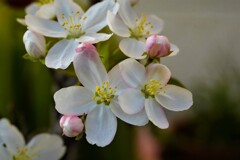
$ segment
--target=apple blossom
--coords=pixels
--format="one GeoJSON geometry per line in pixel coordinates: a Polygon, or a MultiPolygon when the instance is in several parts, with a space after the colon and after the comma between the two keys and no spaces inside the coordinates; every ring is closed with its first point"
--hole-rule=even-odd
{"type": "Polygon", "coordinates": [[[61,138],[58,136],[44,133],[34,136],[28,144],[25,144],[25,140],[24,140],[23,136],[16,127],[10,124],[8,120],[3,118],[4,119],[0,119],[0,152],[1,160],[53,160],[57,160],[61,158],[65,152],[65,147],[63,146],[63,142],[61,138]]]}
{"type": "Polygon", "coordinates": [[[120,105],[125,113],[131,114],[135,114],[145,108],[146,113],[150,121],[160,128],[166,128],[169,126],[168,121],[165,115],[163,108],[173,111],[180,111],[188,109],[193,104],[192,96],[191,92],[186,89],[173,85],[168,85],[167,83],[171,77],[171,73],[169,69],[165,66],[161,64],[149,64],[146,68],[140,63],[133,59],[130,58],[123,61],[119,64],[119,69],[123,79],[131,88],[126,89],[122,91],[118,98],[120,105]]]}
{"type": "Polygon", "coordinates": [[[77,53],[74,59],[74,65],[75,71],[79,80],[84,87],[80,86],[74,86],[62,89],[58,91],[54,94],[54,98],[56,105],[56,110],[60,113],[66,115],[80,115],[87,114],[85,122],[85,128],[87,141],[91,144],[95,144],[102,147],[108,145],[113,139],[115,135],[117,128],[117,117],[126,122],[135,125],[140,126],[145,125],[148,121],[146,113],[142,110],[135,114],[131,115],[124,113],[118,103],[117,98],[118,94],[127,87],[122,83],[120,74],[118,66],[115,66],[108,74],[104,66],[101,61],[96,49],[92,44],[87,43],[83,43],[76,49],[77,53]]]}
{"type": "Polygon", "coordinates": [[[134,11],[129,0],[120,0],[119,2],[120,6],[118,14],[112,13],[114,12],[109,11],[107,15],[107,20],[109,28],[117,35],[125,38],[120,42],[119,47],[121,50],[126,56],[138,59],[143,59],[147,56],[142,54],[145,52],[145,39],[149,36],[153,34],[159,34],[163,28],[163,21],[156,16],[154,15],[149,15],[147,16],[143,14],[139,17],[134,11]]]}
{"type": "Polygon", "coordinates": [[[97,43],[101,41],[104,41],[110,38],[112,34],[100,33],[96,33],[107,25],[106,18],[107,11],[111,11],[116,13],[118,9],[118,3],[115,3],[114,0],[105,0],[96,4],[91,7],[84,13],[80,6],[76,4],[71,1],[61,0],[54,0],[54,6],[58,22],[51,20],[44,19],[33,15],[28,15],[25,17],[26,23],[29,29],[43,35],[48,37],[59,38],[64,38],[56,43],[49,51],[46,57],[45,62],[47,67],[56,69],[60,68],[65,69],[69,66],[73,59],[75,52],[75,48],[77,48],[78,44],[82,42],[86,42],[97,43]]]}

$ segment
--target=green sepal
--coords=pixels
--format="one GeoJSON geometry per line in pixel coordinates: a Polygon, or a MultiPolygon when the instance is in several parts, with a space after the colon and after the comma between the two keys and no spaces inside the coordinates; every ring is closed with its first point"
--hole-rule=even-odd
{"type": "Polygon", "coordinates": [[[23,55],[23,58],[27,60],[29,60],[33,62],[39,62],[43,64],[44,66],[45,64],[45,59],[43,58],[36,58],[31,56],[27,53],[23,55]]]}

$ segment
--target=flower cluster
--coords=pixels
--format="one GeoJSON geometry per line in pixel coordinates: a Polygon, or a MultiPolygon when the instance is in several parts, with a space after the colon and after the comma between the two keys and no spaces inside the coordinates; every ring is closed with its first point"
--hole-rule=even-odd
{"type": "Polygon", "coordinates": [[[28,144],[26,144],[22,134],[20,132],[16,127],[11,124],[10,124],[8,120],[4,118],[5,119],[0,119],[0,154],[1,160],[41,160],[45,159],[46,160],[57,160],[61,158],[64,154],[66,148],[63,146],[63,142],[61,138],[57,135],[50,134],[44,133],[34,136],[28,144]]]}
{"type": "Polygon", "coordinates": [[[179,50],[177,46],[170,43],[167,37],[159,34],[163,28],[163,21],[155,15],[136,14],[133,7],[138,1],[122,0],[105,0],[95,4],[85,11],[77,3],[72,0],[50,0],[43,3],[39,3],[29,6],[25,18],[20,20],[22,24],[26,25],[28,29],[24,35],[24,43],[29,56],[35,59],[43,59],[47,68],[58,69],[66,69],[73,63],[74,71],[81,85],[72,86],[58,90],[54,95],[55,107],[57,111],[63,115],[60,121],[60,125],[63,130],[63,134],[69,137],[80,137],[85,131],[87,141],[92,144],[103,147],[111,143],[115,135],[117,128],[117,118],[131,125],[140,126],[146,125],[150,121],[158,127],[163,129],[169,126],[164,110],[179,111],[188,109],[193,103],[191,92],[186,89],[168,83],[171,77],[171,72],[166,66],[160,63],[160,58],[176,55],[179,50]],[[120,43],[116,48],[116,52],[103,50],[104,46],[110,46],[112,41],[120,43]],[[122,57],[119,61],[110,58],[107,62],[103,60],[107,57],[117,56],[122,57]],[[100,55],[100,50],[109,53],[100,55]],[[55,42],[50,45],[47,41],[55,42]]]}

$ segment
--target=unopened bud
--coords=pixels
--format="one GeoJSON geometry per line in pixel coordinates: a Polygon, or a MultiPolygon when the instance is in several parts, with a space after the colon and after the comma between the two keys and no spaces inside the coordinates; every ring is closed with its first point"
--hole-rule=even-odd
{"type": "Polygon", "coordinates": [[[170,54],[171,45],[167,37],[163,36],[155,35],[151,35],[153,36],[148,37],[146,41],[146,48],[148,55],[152,58],[157,58],[164,57],[170,54]]]}
{"type": "Polygon", "coordinates": [[[84,126],[81,119],[79,117],[75,116],[69,116],[65,115],[61,117],[60,122],[60,126],[63,130],[63,134],[67,136],[68,137],[75,137],[79,135],[81,133],[82,133],[84,126]]]}
{"type": "Polygon", "coordinates": [[[34,57],[35,58],[40,58],[45,56],[46,50],[46,41],[44,37],[44,36],[41,35],[35,32],[28,30],[27,30],[24,35],[23,37],[23,41],[25,45],[26,50],[30,56],[34,57]]]}

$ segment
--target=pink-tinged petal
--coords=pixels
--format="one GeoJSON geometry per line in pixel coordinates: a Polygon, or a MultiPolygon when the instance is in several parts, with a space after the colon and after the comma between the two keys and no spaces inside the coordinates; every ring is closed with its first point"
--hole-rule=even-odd
{"type": "Polygon", "coordinates": [[[86,120],[85,124],[86,134],[86,138],[89,143],[94,145],[95,144],[98,146],[103,147],[111,143],[116,133],[117,127],[117,120],[115,116],[107,106],[101,105],[99,106],[97,106],[93,111],[88,114],[86,120]]]}
{"type": "Polygon", "coordinates": [[[170,49],[172,53],[168,55],[169,57],[177,55],[179,51],[179,49],[175,44],[171,44],[170,48],[171,47],[170,49]]]}
{"type": "Polygon", "coordinates": [[[10,152],[8,151],[6,147],[4,147],[0,142],[0,155],[2,160],[12,160],[12,156],[10,152]]]}
{"type": "Polygon", "coordinates": [[[165,114],[162,108],[161,107],[161,106],[155,99],[151,98],[145,100],[145,109],[149,119],[153,124],[162,129],[164,129],[168,128],[169,124],[165,114]]]}
{"type": "Polygon", "coordinates": [[[146,51],[145,44],[144,42],[136,40],[137,39],[127,38],[122,40],[121,41],[119,45],[120,50],[127,56],[131,58],[138,59],[142,59],[147,58],[145,57],[147,56],[142,54],[146,51]]]}
{"type": "Polygon", "coordinates": [[[109,11],[107,15],[107,22],[109,27],[111,31],[115,33],[117,35],[123,37],[128,37],[130,36],[130,32],[128,28],[124,23],[119,16],[109,11]]]}
{"type": "Polygon", "coordinates": [[[23,148],[25,145],[25,141],[22,134],[20,132],[14,125],[10,124],[8,120],[3,118],[3,119],[0,120],[0,142],[5,144],[10,152],[14,154],[17,153],[18,149],[19,148],[23,148]]]}
{"type": "Polygon", "coordinates": [[[144,108],[144,104],[145,98],[142,92],[139,90],[129,88],[121,92],[122,93],[118,96],[118,100],[119,104],[124,112],[128,114],[135,114],[139,112],[144,108]]]}
{"type": "Polygon", "coordinates": [[[33,157],[32,160],[59,160],[64,154],[66,150],[66,148],[63,144],[63,141],[60,136],[51,134],[47,134],[46,133],[42,134],[39,134],[33,137],[27,146],[29,150],[28,149],[28,154],[31,155],[37,155],[33,157]]]}
{"type": "Polygon", "coordinates": [[[71,40],[63,39],[55,44],[49,51],[46,57],[45,62],[46,66],[49,68],[50,68],[59,69],[57,68],[65,69],[70,65],[73,60],[75,53],[75,49],[77,48],[78,44],[75,40],[71,40]]]}
{"type": "Polygon", "coordinates": [[[25,21],[29,29],[45,36],[49,37],[60,38],[64,38],[66,37],[68,33],[58,22],[45,19],[35,16],[31,15],[27,15],[25,18],[25,21]]]}
{"type": "Polygon", "coordinates": [[[127,84],[124,81],[121,74],[119,74],[120,72],[119,65],[114,66],[108,73],[109,81],[111,87],[113,88],[117,87],[116,90],[116,91],[115,95],[119,95],[121,92],[122,91],[126,89],[127,88],[128,88],[127,84]]]}
{"type": "Polygon", "coordinates": [[[55,107],[58,112],[65,115],[81,115],[89,113],[95,106],[96,108],[96,102],[92,100],[93,93],[87,89],[83,87],[77,86],[71,86],[73,87],[64,88],[58,91],[54,94],[55,107]]]}
{"type": "Polygon", "coordinates": [[[119,12],[118,12],[122,19],[123,19],[124,23],[128,25],[131,29],[132,28],[135,26],[135,21],[137,17],[137,15],[134,11],[134,10],[131,5],[131,2],[128,0],[121,0],[119,1],[120,7],[119,12]]]}
{"type": "Polygon", "coordinates": [[[108,40],[112,35],[113,34],[98,33],[87,33],[83,35],[79,38],[75,40],[79,42],[84,42],[93,43],[91,44],[97,43],[99,42],[108,40]]]}
{"type": "Polygon", "coordinates": [[[168,85],[164,87],[159,94],[155,95],[156,100],[164,107],[169,110],[174,111],[181,111],[189,109],[192,105],[193,104],[192,93],[186,89],[173,85],[168,85]]]}
{"type": "Polygon", "coordinates": [[[130,115],[125,113],[121,108],[116,100],[112,100],[110,104],[111,111],[120,119],[127,123],[132,124],[130,125],[142,126],[146,125],[148,122],[148,118],[144,109],[143,109],[139,112],[135,114],[130,115]]]}
{"type": "Polygon", "coordinates": [[[115,13],[118,11],[119,5],[120,4],[116,3],[112,0],[105,0],[103,1],[98,3],[89,8],[87,11],[83,16],[83,17],[87,17],[85,18],[87,19],[83,20],[83,25],[82,27],[83,31],[90,33],[92,33],[97,32],[103,28],[107,25],[107,18],[106,20],[107,12],[110,11],[111,11],[115,13]]]}
{"type": "Polygon", "coordinates": [[[144,66],[135,60],[130,58],[125,60],[120,63],[119,62],[119,66],[120,74],[121,74],[123,79],[126,83],[129,86],[135,88],[141,88],[144,83],[145,77],[145,70],[144,66]]]}
{"type": "Polygon", "coordinates": [[[43,5],[38,9],[40,10],[37,10],[35,15],[42,18],[47,19],[51,19],[55,17],[55,11],[54,6],[51,2],[51,4],[47,4],[43,5]]]}
{"type": "Polygon", "coordinates": [[[74,60],[74,68],[80,82],[86,87],[94,92],[95,92],[96,85],[97,86],[101,86],[103,82],[108,82],[108,78],[106,70],[102,62],[96,49],[92,44],[86,43],[82,43],[76,50],[77,53],[76,54],[74,60]]]}
{"type": "Polygon", "coordinates": [[[34,2],[30,4],[25,8],[26,15],[27,14],[32,15],[35,15],[36,11],[38,11],[40,7],[40,5],[38,3],[34,2]]]}
{"type": "Polygon", "coordinates": [[[169,69],[164,65],[155,63],[156,64],[151,64],[146,67],[146,82],[147,82],[151,80],[155,80],[160,82],[160,86],[162,87],[166,85],[171,77],[171,73],[169,69]]]}
{"type": "Polygon", "coordinates": [[[79,16],[82,15],[84,13],[80,6],[77,4],[72,0],[54,0],[54,4],[55,10],[57,17],[59,23],[61,24],[66,20],[64,19],[69,19],[71,15],[72,17],[75,16],[77,13],[79,16]]]}
{"type": "Polygon", "coordinates": [[[147,17],[147,21],[150,22],[153,27],[150,27],[149,30],[150,34],[158,34],[162,31],[164,27],[164,23],[163,20],[158,17],[154,15],[148,15],[147,17]]]}

